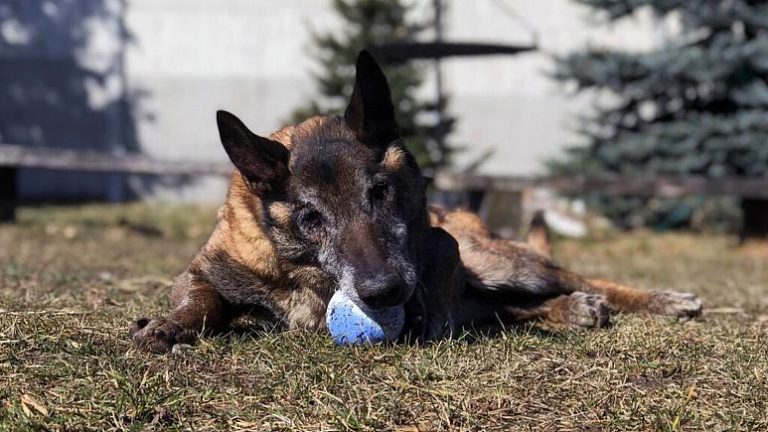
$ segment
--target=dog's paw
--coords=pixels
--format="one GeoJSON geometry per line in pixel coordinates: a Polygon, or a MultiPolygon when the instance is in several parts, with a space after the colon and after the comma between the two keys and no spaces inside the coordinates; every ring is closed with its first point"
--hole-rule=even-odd
{"type": "Polygon", "coordinates": [[[652,295],[649,305],[650,312],[657,314],[682,318],[692,318],[701,315],[702,311],[702,303],[695,294],[670,291],[655,291],[652,295]]]}
{"type": "Polygon", "coordinates": [[[564,303],[561,315],[564,324],[574,327],[600,328],[607,327],[610,323],[611,309],[608,304],[607,299],[602,295],[579,292],[575,292],[564,298],[564,303]]]}
{"type": "Polygon", "coordinates": [[[170,352],[175,344],[191,344],[195,342],[196,338],[196,333],[190,330],[184,329],[170,319],[162,317],[150,319],[143,317],[134,320],[129,330],[129,336],[136,346],[140,349],[154,353],[160,354],[170,352]]]}

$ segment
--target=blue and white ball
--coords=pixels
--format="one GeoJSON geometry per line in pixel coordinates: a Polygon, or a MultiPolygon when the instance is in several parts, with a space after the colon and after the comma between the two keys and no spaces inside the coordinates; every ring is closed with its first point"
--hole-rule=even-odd
{"type": "Polygon", "coordinates": [[[405,311],[403,305],[377,310],[373,310],[365,306],[361,301],[353,299],[340,289],[331,297],[326,313],[326,323],[333,340],[339,345],[356,345],[373,344],[396,340],[400,335],[403,329],[405,320],[405,311]]]}

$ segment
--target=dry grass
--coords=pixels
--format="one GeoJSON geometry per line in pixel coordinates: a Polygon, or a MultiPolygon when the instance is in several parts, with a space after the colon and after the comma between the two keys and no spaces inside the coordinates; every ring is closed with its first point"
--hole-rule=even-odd
{"type": "Polygon", "coordinates": [[[587,242],[560,241],[557,248],[561,260],[582,272],[647,287],[665,287],[696,292],[704,298],[708,311],[702,320],[684,323],[642,316],[619,316],[614,327],[603,331],[559,331],[532,325],[511,329],[494,338],[475,335],[434,345],[341,349],[321,335],[286,333],[243,326],[230,335],[206,340],[188,350],[169,356],[146,355],[133,349],[126,336],[128,321],[143,312],[160,313],[166,306],[166,292],[171,278],[183,268],[212,225],[213,209],[137,206],[24,209],[17,225],[0,227],[0,430],[18,431],[57,430],[402,430],[768,430],[768,330],[768,244],[735,248],[729,238],[641,233],[587,242]]]}

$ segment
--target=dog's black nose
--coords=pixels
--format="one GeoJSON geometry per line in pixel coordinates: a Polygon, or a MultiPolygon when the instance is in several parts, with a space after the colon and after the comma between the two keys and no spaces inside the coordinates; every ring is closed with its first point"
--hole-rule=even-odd
{"type": "Polygon", "coordinates": [[[372,309],[380,309],[395,306],[402,303],[404,295],[407,291],[407,285],[403,279],[398,275],[391,273],[382,273],[362,280],[358,285],[357,290],[361,300],[372,309]]]}

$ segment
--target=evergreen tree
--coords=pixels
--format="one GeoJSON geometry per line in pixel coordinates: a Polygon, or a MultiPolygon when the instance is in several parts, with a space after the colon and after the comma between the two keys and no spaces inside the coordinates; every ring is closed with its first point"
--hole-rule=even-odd
{"type": "MultiPolygon", "coordinates": [[[[293,121],[299,121],[318,114],[342,114],[352,93],[355,71],[354,64],[359,51],[367,47],[385,44],[414,42],[416,38],[426,27],[425,23],[414,22],[408,15],[411,5],[401,0],[333,0],[333,8],[343,22],[343,31],[313,34],[314,54],[321,71],[314,77],[320,94],[319,98],[296,110],[293,115],[293,121]]],[[[448,151],[439,144],[437,139],[438,125],[427,121],[424,114],[434,109],[433,105],[419,100],[415,94],[422,82],[423,69],[412,63],[393,65],[382,65],[390,86],[400,132],[419,163],[423,166],[433,166],[447,162],[448,151]]]]}
{"type": "MultiPolygon", "coordinates": [[[[588,145],[570,149],[565,158],[551,163],[552,171],[559,174],[576,173],[597,176],[610,173],[630,176],[667,175],[697,175],[717,178],[729,176],[768,177],[768,2],[761,0],[575,0],[614,22],[629,18],[640,8],[650,8],[659,19],[668,18],[679,20],[680,28],[660,49],[641,54],[599,49],[590,49],[558,59],[555,76],[559,80],[576,83],[578,91],[589,89],[613,94],[617,100],[608,107],[597,106],[593,115],[584,118],[582,133],[588,145]]],[[[647,200],[635,197],[597,197],[602,209],[625,226],[646,223],[684,224],[691,213],[693,200],[647,200]]]]}

